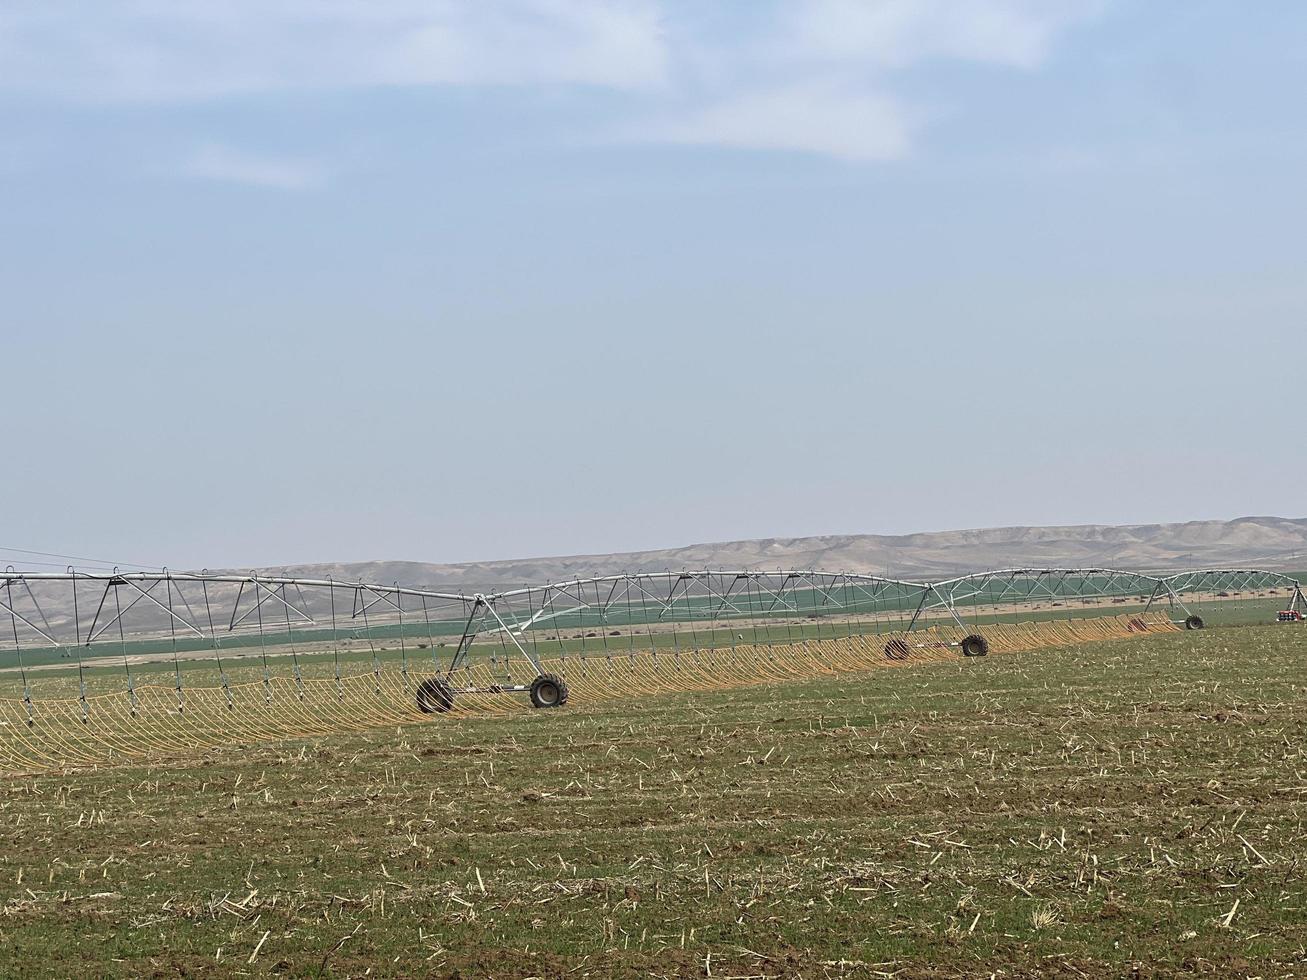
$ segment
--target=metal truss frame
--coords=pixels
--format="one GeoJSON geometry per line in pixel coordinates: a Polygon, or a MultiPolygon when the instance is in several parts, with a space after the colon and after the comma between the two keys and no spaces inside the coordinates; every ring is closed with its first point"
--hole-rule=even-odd
{"type": "Polygon", "coordinates": [[[1070,603],[1095,604],[1104,600],[1122,602],[1133,598],[1147,611],[1164,599],[1170,608],[1180,610],[1187,622],[1199,622],[1182,597],[1196,594],[1254,592],[1283,589],[1290,595],[1286,609],[1302,612],[1307,606],[1299,581],[1283,573],[1261,569],[1202,569],[1164,575],[1129,570],[1097,567],[1063,568],[1023,567],[974,573],[924,585],[921,601],[909,629],[916,627],[919,617],[933,610],[944,610],[962,629],[970,629],[963,615],[967,607],[988,606],[993,608],[1041,603],[1060,605],[1070,603]]]}
{"type": "MultiPolygon", "coordinates": [[[[1307,613],[1301,584],[1287,574],[1261,569],[1200,569],[1162,575],[1112,568],[1006,568],[930,582],[815,569],[663,571],[609,574],[504,590],[454,591],[275,575],[196,572],[86,572],[69,568],[66,572],[0,571],[0,620],[7,618],[20,665],[24,645],[80,652],[100,643],[126,646],[128,636],[170,640],[204,643],[217,653],[230,635],[257,634],[259,644],[338,640],[343,630],[353,637],[398,636],[406,681],[409,661],[405,638],[422,621],[429,633],[459,637],[451,655],[442,661],[431,642],[432,670],[453,688],[477,641],[496,641],[540,676],[544,669],[535,642],[543,635],[557,641],[564,630],[595,639],[600,650],[610,653],[609,634],[621,634],[634,649],[635,635],[647,632],[651,649],[657,647],[655,632],[669,632],[678,651],[683,638],[698,646],[701,632],[735,638],[737,629],[751,629],[754,642],[771,642],[782,633],[793,643],[793,628],[806,620],[846,624],[847,635],[865,631],[869,621],[897,621],[904,634],[943,617],[968,633],[981,610],[1006,612],[1037,604],[1057,605],[1131,601],[1147,610],[1162,600],[1194,621],[1185,600],[1204,593],[1286,592],[1288,609],[1307,613]],[[71,590],[71,602],[52,602],[62,588],[71,590]]],[[[526,684],[494,684],[494,692],[527,690],[526,684]]]]}
{"type": "Polygon", "coordinates": [[[1158,579],[1167,595],[1179,605],[1179,595],[1199,593],[1225,593],[1230,597],[1249,592],[1264,592],[1285,590],[1290,596],[1285,610],[1301,612],[1307,611],[1307,602],[1299,580],[1280,572],[1253,568],[1212,568],[1185,571],[1158,579]]]}
{"type": "Polygon", "coordinates": [[[968,606],[1019,606],[1042,602],[1053,604],[1121,599],[1134,596],[1147,605],[1157,596],[1162,580],[1153,575],[1131,570],[1094,567],[1020,567],[973,573],[929,584],[918,613],[926,613],[933,609],[945,609],[961,628],[969,628],[962,614],[968,606]]]}

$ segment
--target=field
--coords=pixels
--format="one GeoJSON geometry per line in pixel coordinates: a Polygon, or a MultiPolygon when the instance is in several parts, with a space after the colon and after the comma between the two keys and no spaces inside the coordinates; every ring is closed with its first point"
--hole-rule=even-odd
{"type": "Polygon", "coordinates": [[[1304,755],[1307,628],[1262,626],[1217,629],[939,664],[804,683],[486,719],[438,717],[429,725],[212,754],[200,764],[59,774],[0,783],[0,942],[6,975],[565,976],[854,976],[1307,975],[1307,760],[1304,755]]]}

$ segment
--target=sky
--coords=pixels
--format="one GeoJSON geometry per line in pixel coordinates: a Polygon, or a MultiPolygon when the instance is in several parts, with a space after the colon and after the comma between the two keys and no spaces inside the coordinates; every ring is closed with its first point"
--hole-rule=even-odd
{"type": "Polygon", "coordinates": [[[382,559],[448,561],[605,552],[747,538],[1050,524],[1162,522],[1266,514],[1304,516],[1304,324],[1307,312],[1306,4],[1180,0],[225,0],[0,0],[0,434],[0,562],[58,561],[14,549],[183,569],[382,559]]]}

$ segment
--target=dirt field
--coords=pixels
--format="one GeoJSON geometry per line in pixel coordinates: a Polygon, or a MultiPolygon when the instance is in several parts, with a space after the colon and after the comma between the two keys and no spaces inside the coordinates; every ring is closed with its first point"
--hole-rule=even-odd
{"type": "Polygon", "coordinates": [[[0,942],[8,975],[561,976],[902,976],[1302,975],[1307,972],[1307,883],[1304,628],[1249,626],[965,661],[809,683],[481,720],[442,718],[418,727],[221,753],[179,767],[71,773],[0,783],[0,942]]]}

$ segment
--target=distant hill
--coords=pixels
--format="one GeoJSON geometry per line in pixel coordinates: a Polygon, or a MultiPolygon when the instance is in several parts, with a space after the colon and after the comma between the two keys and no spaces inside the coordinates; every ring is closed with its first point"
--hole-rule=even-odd
{"type": "Polygon", "coordinates": [[[1017,566],[1100,566],[1144,570],[1251,564],[1294,570],[1307,567],[1307,518],[1246,517],[1233,520],[1139,525],[1089,525],[1046,527],[1015,527],[889,535],[840,535],[719,542],[648,551],[447,564],[406,561],[377,561],[281,566],[260,571],[342,580],[467,589],[520,586],[575,577],[619,572],[716,568],[810,568],[887,574],[907,579],[936,578],[972,571],[1017,566]]]}

